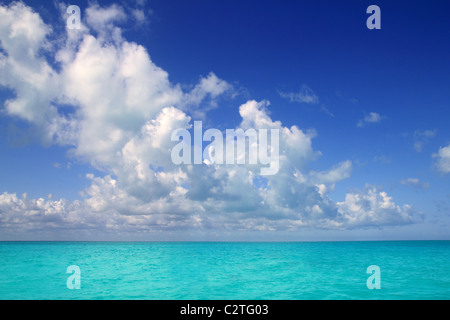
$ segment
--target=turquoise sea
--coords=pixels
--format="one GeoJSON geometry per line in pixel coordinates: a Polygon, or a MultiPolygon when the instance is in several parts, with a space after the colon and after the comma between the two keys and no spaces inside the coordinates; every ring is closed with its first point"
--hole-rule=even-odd
{"type": "Polygon", "coordinates": [[[267,300],[354,299],[450,299],[450,241],[379,241],[373,242],[297,242],[275,243],[201,242],[0,242],[0,299],[107,299],[208,300],[212,299],[241,300],[263,299],[267,300]],[[367,285],[367,268],[374,264],[380,268],[380,289],[369,289],[367,285]],[[66,272],[71,264],[80,268],[80,289],[68,289],[67,280],[72,274],[66,272]]]}

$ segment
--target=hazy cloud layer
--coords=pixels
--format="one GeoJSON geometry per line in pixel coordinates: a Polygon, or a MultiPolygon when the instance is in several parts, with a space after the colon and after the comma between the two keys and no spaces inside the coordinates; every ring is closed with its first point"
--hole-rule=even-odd
{"type": "Polygon", "coordinates": [[[311,88],[304,84],[299,91],[300,92],[279,92],[279,95],[283,98],[287,99],[291,102],[294,102],[310,104],[315,104],[319,103],[319,99],[317,95],[315,94],[311,88]]]}

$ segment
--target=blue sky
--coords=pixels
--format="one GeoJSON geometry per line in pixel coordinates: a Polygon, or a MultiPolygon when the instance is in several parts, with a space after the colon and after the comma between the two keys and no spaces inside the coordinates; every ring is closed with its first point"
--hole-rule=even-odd
{"type": "Polygon", "coordinates": [[[447,124],[450,113],[450,26],[448,2],[352,1],[77,1],[81,11],[82,30],[65,30],[67,3],[31,1],[1,3],[0,49],[0,151],[0,239],[174,240],[330,240],[449,239],[450,187],[450,131],[447,124]],[[282,162],[280,172],[260,184],[255,169],[244,167],[201,166],[192,168],[170,164],[171,130],[191,124],[200,119],[206,128],[235,129],[247,122],[258,128],[277,128],[283,130],[281,148],[289,160],[282,162]],[[366,8],[373,3],[381,8],[381,30],[368,30],[366,8]]]}

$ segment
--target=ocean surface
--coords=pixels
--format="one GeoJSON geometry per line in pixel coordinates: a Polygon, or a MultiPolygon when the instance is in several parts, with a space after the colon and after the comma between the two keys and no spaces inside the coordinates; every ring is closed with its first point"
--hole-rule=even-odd
{"type": "Polygon", "coordinates": [[[200,242],[0,242],[0,299],[106,299],[209,300],[213,299],[236,300],[271,299],[292,300],[331,299],[345,300],[362,299],[450,299],[450,241],[379,241],[373,242],[298,242],[276,243],[200,242]],[[369,289],[367,268],[372,265],[379,266],[379,289],[369,289]],[[77,274],[67,273],[67,268],[73,265],[78,266],[80,289],[69,289],[77,274]]]}

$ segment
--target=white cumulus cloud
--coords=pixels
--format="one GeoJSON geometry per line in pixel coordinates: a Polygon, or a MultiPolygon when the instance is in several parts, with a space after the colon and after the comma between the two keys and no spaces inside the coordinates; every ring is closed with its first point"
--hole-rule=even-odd
{"type": "Polygon", "coordinates": [[[450,143],[449,145],[445,147],[441,147],[437,153],[433,154],[433,157],[437,159],[436,164],[437,169],[441,172],[441,173],[446,174],[450,173],[450,143]]]}
{"type": "MultiPolygon", "coordinates": [[[[0,197],[0,223],[3,229],[12,232],[30,232],[34,230],[87,230],[125,232],[152,232],[174,230],[295,230],[307,226],[321,228],[349,228],[410,223],[414,221],[413,211],[408,206],[400,207],[384,192],[373,188],[348,194],[344,202],[334,202],[327,196],[337,183],[351,176],[352,161],[343,161],[324,171],[311,171],[308,165],[322,155],[311,144],[317,133],[294,126],[288,127],[270,117],[268,101],[251,100],[241,104],[238,111],[242,119],[235,129],[279,129],[279,161],[277,174],[260,178],[261,165],[174,165],[171,160],[171,134],[176,129],[190,129],[194,117],[207,117],[208,110],[218,107],[219,98],[234,91],[232,85],[211,72],[188,90],[170,81],[168,73],[153,62],[146,48],[123,38],[119,24],[128,20],[127,12],[119,5],[104,7],[94,3],[86,9],[85,25],[75,33],[69,29],[64,40],[50,49],[48,37],[52,30],[35,11],[19,2],[0,6],[1,73],[0,84],[12,90],[16,96],[4,103],[7,114],[25,120],[36,129],[43,143],[70,147],[70,155],[104,172],[101,177],[90,174],[86,177],[90,184],[82,193],[82,200],[76,201],[45,199],[30,199],[5,192],[0,197]],[[68,106],[70,112],[61,111],[68,106]]],[[[299,93],[283,95],[293,101],[318,104],[318,98],[309,87],[303,86],[299,93]]],[[[377,114],[371,115],[364,122],[378,122],[377,114]]],[[[439,155],[445,169],[446,148],[439,155]]]]}
{"type": "Polygon", "coordinates": [[[368,123],[378,123],[382,121],[383,117],[378,113],[374,112],[371,112],[362,119],[358,121],[357,126],[361,128],[365,126],[368,123]]]}
{"type": "Polygon", "coordinates": [[[420,214],[414,211],[411,206],[408,205],[400,206],[394,203],[392,197],[388,196],[386,192],[378,190],[376,187],[371,186],[367,186],[366,190],[350,193],[346,195],[345,201],[337,203],[339,212],[348,226],[370,226],[393,225],[399,225],[411,223],[420,218],[420,214]]]}

